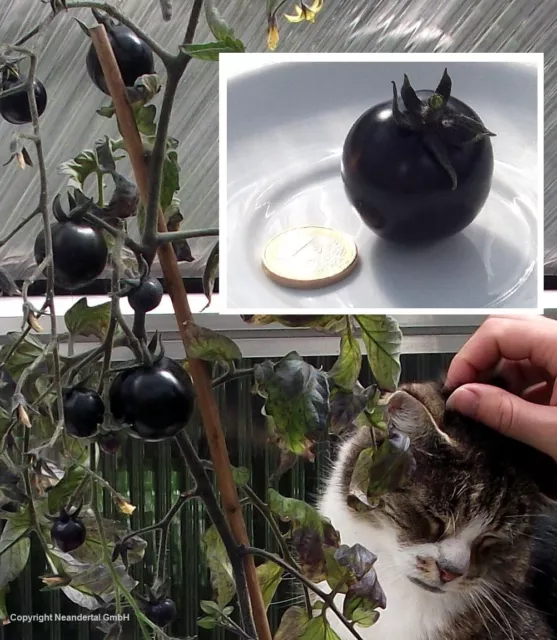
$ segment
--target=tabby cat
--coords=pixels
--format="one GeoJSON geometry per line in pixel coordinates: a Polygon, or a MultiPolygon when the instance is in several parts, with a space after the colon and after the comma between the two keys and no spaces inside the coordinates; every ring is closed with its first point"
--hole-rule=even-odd
{"type": "MultiPolygon", "coordinates": [[[[372,445],[369,430],[360,429],[345,440],[319,503],[320,511],[332,521],[345,544],[360,543],[378,556],[376,570],[388,603],[374,627],[357,629],[364,640],[557,640],[556,618],[557,548],[557,466],[554,460],[527,446],[445,408],[446,397],[441,384],[407,384],[390,396],[386,416],[389,424],[409,436],[416,466],[409,479],[398,489],[385,494],[377,506],[364,512],[348,507],[349,482],[360,451],[372,445]]],[[[343,640],[354,637],[330,614],[332,627],[343,640]]]]}

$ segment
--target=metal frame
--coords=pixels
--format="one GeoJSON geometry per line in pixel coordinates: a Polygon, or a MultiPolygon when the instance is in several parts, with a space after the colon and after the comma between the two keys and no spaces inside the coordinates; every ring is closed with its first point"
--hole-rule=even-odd
{"type": "MultiPolygon", "coordinates": [[[[197,322],[202,326],[219,331],[236,341],[245,357],[279,357],[295,349],[303,356],[316,355],[337,355],[339,348],[339,338],[324,335],[309,329],[294,329],[278,325],[256,326],[248,325],[238,316],[218,315],[220,303],[219,296],[215,295],[209,311],[201,312],[207,300],[201,295],[190,295],[189,299],[197,322]]],[[[485,316],[455,315],[397,315],[396,318],[402,327],[404,336],[402,349],[403,353],[455,353],[483,320],[485,316]]],[[[147,327],[149,331],[157,330],[162,334],[168,356],[178,358],[183,357],[184,351],[177,329],[170,299],[166,295],[160,306],[148,315],[147,327]]],[[[21,300],[17,298],[2,298],[0,302],[0,343],[5,342],[7,333],[21,330],[21,300]]],[[[64,314],[81,296],[63,296],[56,300],[59,331],[65,332],[64,314]]],[[[86,350],[91,346],[91,340],[83,339],[74,344],[75,353],[86,350]]],[[[108,301],[106,296],[87,296],[90,306],[108,301]]],[[[121,306],[126,319],[131,321],[133,312],[124,299],[121,306]]],[[[48,326],[48,318],[43,318],[45,330],[48,326]]],[[[34,302],[40,304],[41,298],[34,302]]],[[[117,351],[116,358],[121,354],[117,351]]]]}

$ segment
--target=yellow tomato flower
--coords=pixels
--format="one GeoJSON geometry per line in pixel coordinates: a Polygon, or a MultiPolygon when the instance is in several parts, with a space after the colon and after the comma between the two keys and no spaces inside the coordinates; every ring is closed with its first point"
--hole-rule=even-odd
{"type": "Polygon", "coordinates": [[[315,22],[316,15],[320,12],[323,7],[323,0],[314,0],[310,7],[304,0],[300,0],[300,4],[295,6],[296,15],[285,14],[285,18],[292,23],[298,23],[303,21],[307,21],[313,23],[315,22]]]}
{"type": "Polygon", "coordinates": [[[124,498],[120,495],[117,500],[119,509],[123,513],[127,515],[132,515],[137,507],[130,503],[124,498]]]}
{"type": "Polygon", "coordinates": [[[267,43],[269,50],[273,51],[277,48],[279,41],[279,31],[277,22],[275,17],[271,16],[268,20],[268,36],[267,43]]]}

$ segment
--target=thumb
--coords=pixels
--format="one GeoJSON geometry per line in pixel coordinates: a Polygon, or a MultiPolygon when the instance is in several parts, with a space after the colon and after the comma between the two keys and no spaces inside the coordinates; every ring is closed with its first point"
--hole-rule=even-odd
{"type": "Polygon", "coordinates": [[[534,404],[499,388],[490,385],[476,384],[466,384],[454,391],[447,401],[447,408],[472,418],[506,435],[521,441],[544,452],[557,459],[557,407],[534,404]]]}

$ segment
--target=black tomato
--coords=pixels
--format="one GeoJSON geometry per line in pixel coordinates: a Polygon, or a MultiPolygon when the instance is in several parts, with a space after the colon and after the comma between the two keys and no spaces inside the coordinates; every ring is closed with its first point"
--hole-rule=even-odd
{"type": "Polygon", "coordinates": [[[75,550],[81,546],[85,541],[86,537],[86,529],[84,523],[78,516],[78,511],[70,516],[64,508],[60,510],[60,515],[55,519],[51,529],[51,537],[54,543],[64,552],[70,552],[75,550]]]}
{"type": "Polygon", "coordinates": [[[104,433],[98,436],[98,443],[101,450],[108,454],[112,454],[117,452],[121,447],[121,440],[117,433],[113,432],[104,433]]]}
{"type": "MultiPolygon", "coordinates": [[[[109,39],[125,85],[130,88],[140,76],[154,73],[154,58],[151,49],[132,31],[127,26],[105,23],[109,39]]],[[[95,85],[103,92],[109,96],[109,92],[95,48],[91,43],[86,59],[86,65],[89,76],[95,85]]]]}
{"type": "Polygon", "coordinates": [[[83,387],[74,387],[69,389],[64,389],[63,394],[64,416],[65,429],[70,435],[80,438],[88,438],[93,437],[96,433],[99,425],[102,424],[104,417],[104,404],[102,399],[97,392],[83,387]]]}
{"type": "Polygon", "coordinates": [[[146,313],[156,308],[161,302],[163,295],[163,287],[157,279],[147,275],[138,286],[133,288],[128,294],[128,301],[133,310],[139,312],[146,313]]]}
{"type": "Polygon", "coordinates": [[[113,382],[109,391],[110,409],[116,421],[130,427],[132,436],[153,442],[163,440],[174,436],[185,426],[191,417],[194,406],[194,390],[190,376],[179,363],[165,357],[151,366],[139,365],[119,373],[113,382]]]}
{"type": "MultiPolygon", "coordinates": [[[[69,290],[79,289],[95,281],[104,270],[108,256],[108,249],[102,232],[89,226],[72,221],[52,223],[51,229],[53,245],[54,269],[56,283],[69,290]]],[[[34,247],[34,254],[37,264],[41,263],[46,254],[44,230],[41,230],[36,239],[34,247]]]]}
{"type": "MultiPolygon", "coordinates": [[[[23,88],[12,95],[0,99],[0,113],[5,120],[14,125],[23,125],[31,122],[32,120],[30,107],[26,89],[23,88]]],[[[47,105],[47,93],[43,84],[39,81],[35,80],[34,87],[35,97],[39,116],[41,116],[45,110],[47,105]]],[[[1,90],[6,90],[26,82],[26,77],[19,75],[12,71],[7,70],[4,74],[1,85],[1,90]]]]}
{"type": "Polygon", "coordinates": [[[148,618],[155,624],[160,627],[163,627],[169,624],[175,620],[177,616],[177,610],[175,602],[169,598],[165,598],[158,601],[146,603],[144,612],[147,618],[148,618]]]}
{"type": "Polygon", "coordinates": [[[345,141],[342,156],[342,176],[347,196],[363,220],[377,235],[392,241],[404,243],[424,243],[448,237],[464,229],[474,220],[482,208],[490,192],[494,164],[492,147],[489,136],[494,135],[486,129],[475,111],[463,102],[450,96],[451,82],[446,70],[436,92],[425,90],[414,92],[406,76],[399,101],[395,85],[393,100],[376,105],[364,113],[353,125],[345,141]]]}

